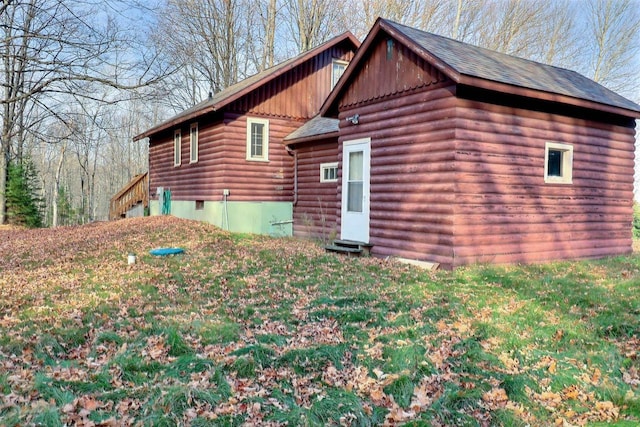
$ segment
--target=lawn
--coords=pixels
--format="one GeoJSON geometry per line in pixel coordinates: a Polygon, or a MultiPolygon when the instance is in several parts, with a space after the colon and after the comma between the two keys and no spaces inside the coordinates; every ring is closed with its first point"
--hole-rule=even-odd
{"type": "Polygon", "coordinates": [[[0,229],[0,425],[91,426],[150,425],[230,426],[239,425],[515,425],[637,425],[640,421],[640,254],[590,262],[568,262],[531,266],[477,266],[433,273],[378,258],[352,259],[326,253],[313,242],[226,233],[206,224],[167,217],[155,217],[52,230],[0,229]],[[182,255],[156,258],[148,254],[149,248],[180,245],[186,252],[182,255]],[[137,254],[137,265],[126,264],[129,252],[137,254]]]}

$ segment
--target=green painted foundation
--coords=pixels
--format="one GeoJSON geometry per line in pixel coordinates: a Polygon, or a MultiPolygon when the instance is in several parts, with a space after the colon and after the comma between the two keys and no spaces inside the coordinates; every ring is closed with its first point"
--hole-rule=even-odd
{"type": "MultiPolygon", "coordinates": [[[[170,204],[170,214],[180,218],[202,221],[210,223],[222,229],[235,232],[261,234],[281,237],[293,235],[293,204],[289,202],[226,202],[226,212],[224,202],[211,202],[205,201],[202,209],[196,210],[196,201],[180,201],[172,200],[170,204]]],[[[160,215],[160,206],[157,200],[150,200],[150,215],[160,215]]]]}

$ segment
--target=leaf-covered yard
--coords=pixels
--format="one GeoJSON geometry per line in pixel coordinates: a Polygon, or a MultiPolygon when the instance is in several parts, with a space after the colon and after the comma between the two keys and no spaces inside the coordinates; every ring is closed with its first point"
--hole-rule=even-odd
{"type": "Polygon", "coordinates": [[[167,217],[154,217],[51,230],[0,230],[0,425],[195,425],[577,425],[617,422],[620,426],[640,423],[640,255],[597,261],[518,267],[479,266],[435,274],[381,259],[351,259],[325,253],[312,242],[225,233],[206,224],[167,217]],[[161,246],[183,246],[184,255],[159,258],[148,255],[149,249],[161,246]],[[126,265],[129,251],[138,254],[138,264],[126,265]]]}

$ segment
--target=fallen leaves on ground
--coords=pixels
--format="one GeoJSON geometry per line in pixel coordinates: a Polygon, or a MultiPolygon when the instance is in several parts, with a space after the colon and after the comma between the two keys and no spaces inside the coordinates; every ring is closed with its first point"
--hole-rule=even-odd
{"type": "MultiPolygon", "coordinates": [[[[505,414],[537,426],[543,413],[542,424],[581,425],[591,422],[634,418],[596,392],[615,380],[629,388],[624,398],[630,402],[638,400],[638,337],[612,343],[629,362],[613,373],[536,348],[505,351],[506,335],[496,336],[478,331],[478,321],[488,325],[494,315],[514,316],[526,310],[531,299],[510,296],[496,309],[472,305],[472,294],[444,297],[432,277],[378,258],[355,260],[325,254],[318,245],[306,241],[229,234],[206,224],[167,217],[152,217],[53,229],[30,230],[0,228],[0,390],[4,394],[0,407],[0,424],[56,424],[83,426],[152,425],[166,418],[178,425],[226,424],[231,425],[397,425],[422,419],[432,425],[496,424],[505,414]],[[184,247],[185,255],[156,259],[147,252],[157,246],[184,247]],[[575,370],[571,385],[553,381],[570,367],[575,370]],[[138,264],[127,265],[128,253],[137,253],[138,264]],[[526,378],[516,393],[512,378],[526,378]]],[[[569,333],[558,326],[548,336],[549,345],[561,346],[569,333]]],[[[555,312],[545,320],[553,325],[561,314],[555,312]]]]}

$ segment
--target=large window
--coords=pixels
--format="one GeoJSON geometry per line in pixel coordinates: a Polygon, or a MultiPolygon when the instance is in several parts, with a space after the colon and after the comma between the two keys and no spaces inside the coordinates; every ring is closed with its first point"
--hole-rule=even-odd
{"type": "Polygon", "coordinates": [[[269,121],[265,119],[249,118],[247,120],[247,150],[246,159],[256,161],[268,161],[269,137],[269,121]]]}
{"type": "Polygon", "coordinates": [[[181,131],[182,130],[178,129],[174,131],[174,166],[180,166],[181,164],[181,131]]]}
{"type": "Polygon", "coordinates": [[[337,83],[339,79],[344,73],[348,64],[348,62],[340,60],[334,59],[332,63],[332,81],[331,85],[332,89],[337,83]]]}
{"type": "Polygon", "coordinates": [[[322,163],[320,166],[320,182],[337,182],[338,176],[338,166],[337,161],[333,163],[322,163]]]}
{"type": "Polygon", "coordinates": [[[190,163],[196,163],[198,160],[198,137],[199,139],[198,130],[198,123],[192,123],[190,126],[190,163]]]}
{"type": "Polygon", "coordinates": [[[547,142],[545,145],[545,171],[544,178],[546,183],[568,184],[572,183],[573,145],[559,143],[547,142]]]}

